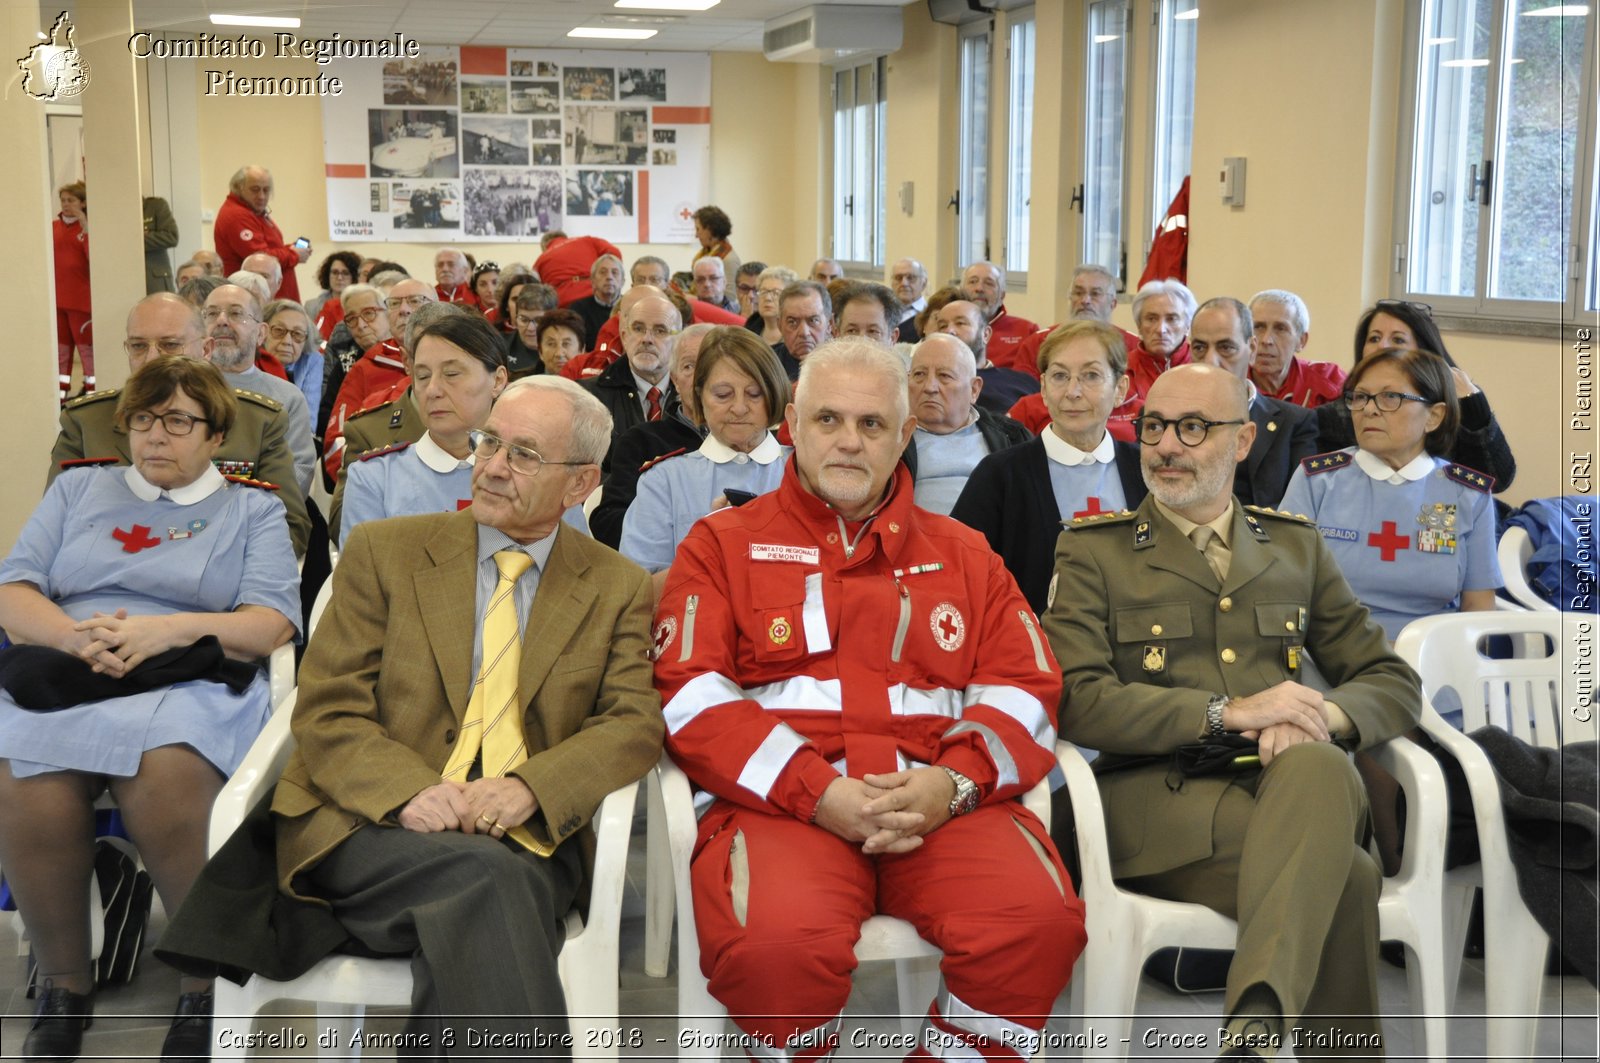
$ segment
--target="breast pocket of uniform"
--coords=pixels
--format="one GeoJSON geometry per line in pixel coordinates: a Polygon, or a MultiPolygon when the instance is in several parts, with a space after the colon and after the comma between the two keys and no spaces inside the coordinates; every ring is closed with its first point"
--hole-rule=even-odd
{"type": "Polygon", "coordinates": [[[1258,633],[1263,647],[1271,647],[1271,652],[1262,654],[1261,676],[1262,682],[1273,685],[1286,679],[1300,680],[1305,662],[1305,640],[1308,621],[1308,610],[1304,603],[1296,601],[1258,602],[1255,607],[1258,633]]]}
{"type": "Polygon", "coordinates": [[[752,595],[758,629],[753,640],[758,657],[767,660],[788,660],[831,650],[833,641],[823,594],[823,581],[821,572],[797,571],[770,574],[752,584],[752,595]]]}
{"type": "Polygon", "coordinates": [[[1193,637],[1193,626],[1189,603],[1178,601],[1117,609],[1113,618],[1113,630],[1119,674],[1139,673],[1146,682],[1165,686],[1172,685],[1171,674],[1174,662],[1169,656],[1176,646],[1193,637]]]}

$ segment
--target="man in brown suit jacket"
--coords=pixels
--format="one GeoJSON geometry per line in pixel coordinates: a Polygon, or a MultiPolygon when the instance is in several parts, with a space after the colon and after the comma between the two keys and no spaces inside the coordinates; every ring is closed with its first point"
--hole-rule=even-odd
{"type": "Polygon", "coordinates": [[[1361,846],[1368,814],[1365,790],[1345,750],[1373,746],[1408,731],[1420,710],[1419,682],[1359,603],[1309,520],[1238,504],[1232,493],[1235,465],[1249,453],[1256,429],[1246,410],[1245,383],[1218,368],[1195,365],[1170,369],[1151,387],[1140,422],[1143,473],[1151,494],[1135,513],[1075,519],[1061,538],[1044,627],[1065,673],[1059,732],[1066,739],[1102,751],[1098,768],[1113,874],[1131,890],[1204,904],[1239,921],[1239,938],[1227,985],[1224,1057],[1270,1058],[1293,1038],[1300,1051],[1382,1059],[1376,980],[1378,868],[1361,846]],[[1226,774],[1181,778],[1169,755],[1179,746],[1226,733],[1258,740],[1260,766],[1226,774]],[[1307,685],[1307,653],[1326,680],[1326,693],[1307,685]]]}
{"type": "Polygon", "coordinates": [[[334,596],[303,662],[293,728],[297,746],[274,795],[280,887],[293,895],[323,900],[354,938],[377,952],[412,954],[415,984],[410,1032],[425,1051],[463,1044],[463,1020],[493,1035],[539,1035],[558,1046],[568,1027],[556,967],[562,917],[583,893],[591,816],[607,793],[641,776],[659,757],[663,726],[649,660],[652,587],[643,570],[559,522],[564,510],[593,491],[610,434],[610,419],[598,402],[572,381],[540,376],[519,381],[502,395],[477,443],[472,506],[466,511],[370,522],[352,531],[336,572],[334,596]],[[498,778],[478,759],[462,781],[443,777],[455,746],[478,729],[465,725],[496,576],[496,552],[531,554],[534,564],[511,586],[522,634],[515,692],[528,757],[498,778]],[[506,834],[523,826],[546,857],[506,834]]]}

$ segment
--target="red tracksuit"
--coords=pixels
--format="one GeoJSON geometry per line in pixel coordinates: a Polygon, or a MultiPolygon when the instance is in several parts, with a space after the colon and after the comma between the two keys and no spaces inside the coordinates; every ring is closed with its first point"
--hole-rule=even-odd
{"type": "Polygon", "coordinates": [[[332,405],[324,442],[325,464],[333,477],[344,462],[342,458],[344,424],[349,418],[390,398],[392,388],[409,380],[404,363],[404,352],[398,341],[389,338],[367,349],[346,374],[332,405]]]}
{"type": "Polygon", "coordinates": [[[262,252],[273,256],[281,264],[283,277],[281,286],[275,297],[300,301],[295,270],[300,262],[298,252],[286,245],[280,230],[270,217],[260,214],[236,194],[230,193],[216,213],[213,232],[216,251],[223,261],[224,274],[230,274],[241,269],[244,258],[253,253],[262,252]]]}
{"type": "Polygon", "coordinates": [[[1030,362],[1022,348],[1023,343],[1039,329],[1038,325],[1030,320],[1009,314],[1003,305],[988,323],[992,331],[987,347],[987,354],[990,361],[999,366],[1027,373],[1036,379],[1040,376],[1036,360],[1030,362]]]}
{"type": "Polygon", "coordinates": [[[579,299],[592,295],[591,272],[594,262],[603,255],[609,254],[621,259],[621,253],[617,247],[604,239],[588,236],[566,238],[554,243],[534,261],[534,271],[543,283],[556,289],[559,305],[564,307],[579,299]]]}
{"type": "Polygon", "coordinates": [[[69,223],[59,214],[52,224],[53,234],[56,314],[57,322],[59,390],[64,402],[70,389],[72,358],[76,348],[82,362],[85,392],[94,391],[95,375],[92,333],[88,237],[84,226],[76,221],[69,223]]]}
{"type": "Polygon", "coordinates": [[[1347,372],[1335,363],[1307,361],[1296,356],[1291,358],[1291,364],[1282,384],[1277,389],[1267,389],[1253,373],[1252,377],[1262,394],[1309,408],[1314,408],[1342,397],[1347,372]]]}
{"type": "Polygon", "coordinates": [[[913,506],[910,476],[900,466],[888,499],[862,525],[846,526],[823,501],[801,488],[792,457],[779,489],[738,508],[720,510],[696,524],[680,547],[658,609],[656,681],[663,698],[670,751],[694,783],[716,797],[701,822],[693,869],[695,916],[708,984],[745,1032],[763,1041],[762,1057],[818,1059],[834,1047],[862,920],[876,911],[906,919],[944,951],[944,985],[929,1011],[918,1053],[947,1058],[1027,1059],[1084,942],[1083,911],[1040,823],[1016,801],[1052,767],[1060,673],[1036,620],[1004,566],[976,532],[913,506]],[[982,797],[978,809],[942,824],[911,853],[873,856],[811,822],[822,793],[835,778],[943,765],[973,779],[982,797]]]}

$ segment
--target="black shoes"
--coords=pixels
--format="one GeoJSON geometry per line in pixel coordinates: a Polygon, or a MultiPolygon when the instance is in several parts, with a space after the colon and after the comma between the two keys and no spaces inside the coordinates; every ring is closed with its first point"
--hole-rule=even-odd
{"type": "Polygon", "coordinates": [[[78,994],[62,988],[55,988],[47,979],[38,990],[38,1002],[34,1019],[23,1045],[23,1058],[30,1063],[70,1063],[80,1055],[84,1030],[92,1023],[93,1003],[91,994],[78,994]]]}
{"type": "Polygon", "coordinates": [[[181,993],[171,1027],[164,1041],[162,1051],[162,1063],[206,1063],[211,1057],[211,1038],[214,997],[212,991],[181,993]]]}

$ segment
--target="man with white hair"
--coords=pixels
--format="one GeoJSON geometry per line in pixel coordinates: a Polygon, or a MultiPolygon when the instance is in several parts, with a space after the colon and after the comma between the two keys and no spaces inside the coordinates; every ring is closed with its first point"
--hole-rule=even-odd
{"type": "Polygon", "coordinates": [[[960,286],[964,297],[982,310],[992,331],[988,344],[990,358],[995,364],[1020,371],[1037,378],[1038,370],[1021,349],[1024,340],[1039,330],[1033,321],[1009,313],[1005,308],[1006,276],[1004,269],[992,262],[978,261],[966,267],[962,274],[960,286]]]}
{"type": "Polygon", "coordinates": [[[692,268],[693,284],[693,294],[698,299],[731,312],[736,312],[740,309],[737,300],[728,296],[723,260],[713,255],[709,255],[695,260],[692,268]]]}
{"type": "MultiPolygon", "coordinates": [[[[661,420],[666,408],[667,377],[673,346],[682,327],[682,318],[676,307],[662,295],[645,295],[631,308],[622,324],[622,343],[625,357],[619,359],[598,376],[583,382],[609,411],[613,420],[613,439],[634,425],[661,420]]],[[[610,458],[609,451],[603,469],[609,474],[610,458]]]]}
{"type": "Polygon", "coordinates": [[[326,454],[331,455],[342,448],[342,437],[346,421],[393,397],[393,389],[407,381],[406,323],[420,307],[439,301],[435,289],[419,279],[405,278],[390,289],[386,300],[387,316],[391,331],[390,337],[365,351],[345,375],[332,405],[324,438],[326,454]]]}
{"type": "Polygon", "coordinates": [[[230,182],[230,193],[217,212],[213,229],[214,240],[224,273],[233,273],[241,268],[246,257],[255,251],[271,255],[283,268],[283,281],[278,293],[285,298],[301,301],[294,267],[308,260],[312,252],[309,240],[303,245],[287,245],[279,227],[269,216],[268,205],[273,193],[273,176],[263,167],[247,165],[235,172],[230,182]]]}
{"type": "MultiPolygon", "coordinates": [[[[1092,320],[1110,324],[1112,313],[1118,303],[1116,278],[1107,268],[1095,263],[1082,263],[1074,269],[1069,296],[1069,321],[1092,320]]],[[[1005,412],[1038,436],[1051,422],[1051,416],[1036,386],[1034,393],[1022,396],[1005,412]]],[[[1060,325],[1054,325],[1040,329],[1021,343],[1017,358],[1036,368],[1039,363],[1039,353],[1046,339],[1060,325]]],[[[1121,334],[1127,351],[1131,353],[1139,344],[1139,336],[1114,325],[1121,334]]],[[[1123,420],[1123,426],[1115,437],[1125,442],[1131,442],[1131,434],[1123,420]]]]}
{"type": "Polygon", "coordinates": [[[1158,377],[1172,367],[1190,362],[1188,331],[1198,303],[1190,290],[1180,281],[1169,279],[1148,282],[1139,289],[1133,300],[1133,313],[1141,342],[1129,351],[1128,366],[1129,389],[1125,402],[1113,411],[1108,426],[1114,437],[1127,442],[1133,442],[1132,419],[1138,415],[1148,391],[1158,377]]]}
{"type": "Polygon", "coordinates": [[[939,333],[926,337],[913,351],[909,375],[909,402],[917,426],[903,459],[914,480],[915,503],[921,508],[948,516],[975,466],[990,453],[1028,440],[1029,435],[1024,427],[975,404],[984,384],[976,374],[976,359],[971,349],[955,335],[939,333]]]}
{"type": "Polygon", "coordinates": [[[844,275],[843,267],[837,260],[824,257],[817,260],[812,264],[808,279],[825,286],[835,280],[842,279],[844,275]]]}
{"type": "Polygon", "coordinates": [[[476,307],[478,300],[470,285],[470,265],[464,253],[455,247],[446,247],[439,250],[434,257],[434,264],[436,283],[435,292],[439,302],[456,303],[476,307]]]}
{"type": "Polygon", "coordinates": [[[917,259],[903,258],[894,262],[890,270],[890,285],[902,308],[900,320],[896,324],[896,341],[914,343],[922,338],[916,327],[916,318],[927,306],[926,291],[928,276],[925,268],[917,259]]]}
{"type": "Polygon", "coordinates": [[[1310,361],[1298,357],[1309,341],[1310,317],[1306,303],[1295,293],[1280,289],[1269,289],[1256,293],[1249,302],[1249,310],[1253,319],[1256,357],[1251,379],[1264,395],[1313,409],[1341,398],[1347,374],[1337,363],[1310,361]]]}
{"type": "Polygon", "coordinates": [[[906,919],[945,954],[941,990],[929,1006],[917,1053],[945,1059],[1028,1059],[1038,1049],[1041,1029],[1085,941],[1081,908],[1043,827],[1018,801],[1054,764],[1051,712],[1059,675],[1016,584],[977,532],[913,505],[910,477],[896,462],[916,426],[908,408],[904,363],[896,353],[863,338],[840,338],[809,354],[786,418],[795,447],[778,490],[699,520],[679,547],[656,616],[656,675],[674,759],[711,800],[701,820],[690,884],[702,959],[712,994],[725,1004],[756,1058],[811,1061],[834,1053],[862,921],[877,912],[906,919]]]}
{"type": "Polygon", "coordinates": [[[591,293],[564,305],[578,314],[584,319],[587,337],[597,337],[601,329],[612,314],[612,310],[623,290],[623,264],[619,255],[605,254],[596,259],[589,270],[591,293]]]}

